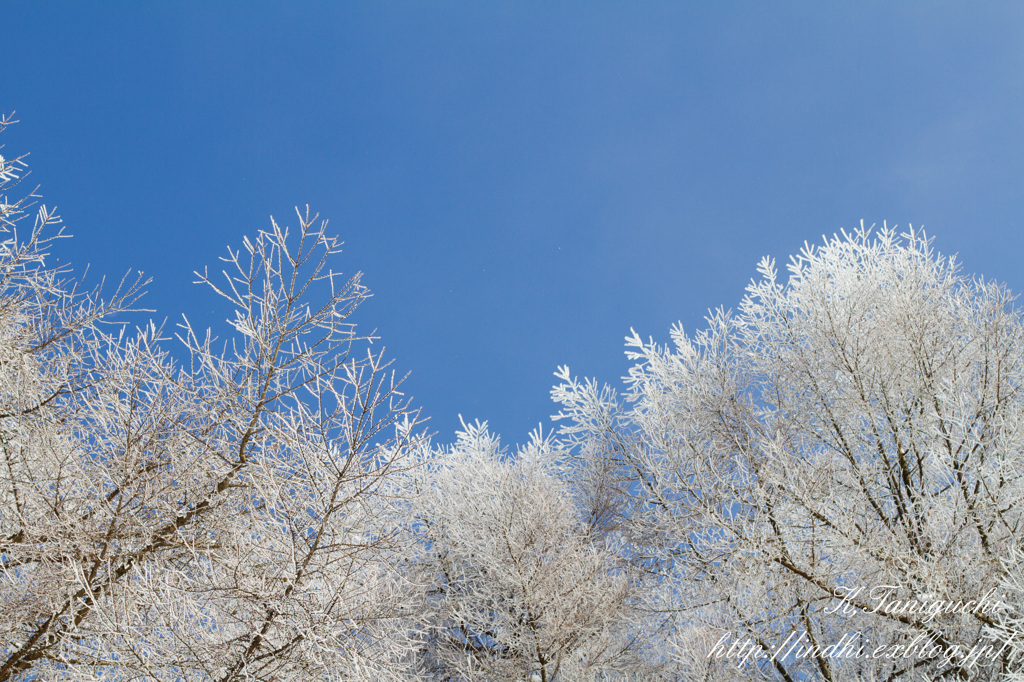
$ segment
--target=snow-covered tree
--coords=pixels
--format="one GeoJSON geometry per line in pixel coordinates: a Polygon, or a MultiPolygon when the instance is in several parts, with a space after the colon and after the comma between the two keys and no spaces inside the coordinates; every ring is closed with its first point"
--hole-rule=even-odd
{"type": "MultiPolygon", "coordinates": [[[[704,649],[700,659],[726,665],[725,679],[763,674],[777,679],[994,679],[1009,666],[1006,652],[989,651],[985,628],[994,625],[998,608],[985,600],[1003,576],[1000,558],[1021,545],[1024,461],[1024,324],[1005,287],[964,276],[953,259],[940,256],[921,232],[872,231],[863,228],[806,248],[790,262],[788,282],[780,280],[773,261],[764,259],[736,314],[719,310],[708,318],[708,328],[691,337],[674,327],[672,348],[628,337],[628,352],[634,360],[624,400],[591,381],[578,381],[563,367],[553,396],[562,406],[564,444],[591,468],[598,465],[623,480],[615,488],[626,503],[621,517],[631,525],[637,555],[662,574],[679,614],[676,642],[694,642],[704,649]]],[[[678,658],[683,673],[705,675],[690,653],[678,658]]]]}
{"type": "Polygon", "coordinates": [[[389,365],[350,320],[368,294],[358,279],[331,270],[341,245],[307,208],[294,235],[275,223],[226,257],[223,274],[197,276],[234,308],[226,342],[183,322],[172,336],[150,323],[134,333],[116,323],[135,308],[145,281],[125,278],[111,294],[86,288],[49,253],[62,235],[59,217],[32,193],[10,200],[26,170],[20,158],[0,161],[0,680],[184,679],[229,680],[736,680],[1020,679],[1024,482],[1024,320],[1003,286],[966,277],[919,232],[857,230],[793,257],[786,282],[766,258],[736,313],[716,311],[693,337],[676,326],[671,347],[628,337],[631,368],[624,396],[560,367],[555,390],[563,428],[508,455],[481,424],[467,425],[452,447],[434,447],[425,439],[389,365]]]}
{"type": "Polygon", "coordinates": [[[48,253],[59,219],[47,208],[5,198],[24,168],[17,160],[0,162],[0,217],[5,234],[0,245],[0,680],[179,679],[233,680],[391,679],[402,656],[386,633],[405,593],[387,560],[395,541],[376,522],[387,506],[381,483],[402,469],[404,454],[415,445],[416,414],[409,411],[387,362],[369,347],[348,318],[369,293],[358,281],[330,270],[341,245],[307,209],[293,235],[275,223],[226,257],[224,277],[198,276],[233,305],[232,336],[223,344],[183,323],[177,332],[186,360],[178,363],[164,350],[170,341],[153,325],[133,334],[104,323],[132,306],[143,282],[124,282],[111,297],[83,290],[48,253]],[[35,226],[17,231],[35,212],[35,226]]]}
{"type": "Polygon", "coordinates": [[[635,577],[610,543],[610,536],[591,533],[566,484],[556,474],[556,456],[551,441],[537,436],[513,458],[501,452],[498,439],[488,433],[484,424],[465,425],[454,446],[431,453],[429,464],[409,476],[410,517],[419,540],[419,553],[408,558],[410,580],[423,585],[423,602],[413,634],[420,646],[419,673],[426,679],[455,680],[540,680],[548,682],[602,679],[635,679],[654,670],[643,658],[647,648],[630,621],[632,601],[637,598],[635,577]]]}

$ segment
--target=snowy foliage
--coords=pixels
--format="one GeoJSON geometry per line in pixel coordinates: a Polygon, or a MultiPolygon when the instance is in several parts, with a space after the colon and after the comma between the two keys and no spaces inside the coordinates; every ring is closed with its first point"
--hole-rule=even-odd
{"type": "MultiPolygon", "coordinates": [[[[943,613],[932,619],[910,611],[905,605],[978,600],[999,584],[1001,557],[1019,544],[1022,489],[1024,342],[1020,315],[1011,307],[1012,297],[999,285],[963,277],[954,261],[936,254],[922,233],[862,230],[807,248],[791,261],[788,282],[780,281],[773,262],[765,258],[736,314],[719,310],[709,318],[707,329],[689,337],[676,326],[671,348],[628,337],[629,355],[637,361],[629,376],[625,402],[562,369],[554,396],[563,406],[566,436],[580,458],[612,459],[616,470],[631,481],[627,515],[638,543],[661,564],[666,581],[674,581],[689,638],[698,626],[729,641],[748,639],[770,652],[794,635],[822,648],[853,632],[868,651],[927,636],[944,651],[963,652],[986,642],[984,627],[993,623],[992,613],[943,613]]],[[[902,674],[987,679],[998,675],[1007,661],[977,666],[959,656],[852,658],[781,656],[732,664],[725,677],[766,675],[786,679],[884,679],[902,674]]]]}
{"type": "Polygon", "coordinates": [[[466,426],[454,446],[428,453],[427,465],[414,471],[407,485],[410,500],[409,517],[418,539],[418,551],[409,557],[409,578],[424,588],[415,630],[421,648],[419,673],[429,679],[503,680],[538,679],[547,682],[563,680],[614,679],[640,669],[639,644],[631,635],[629,608],[637,587],[634,574],[604,536],[589,533],[565,483],[554,474],[554,444],[538,436],[514,458],[502,452],[496,439],[480,423],[466,426]]]}
{"type": "MultiPolygon", "coordinates": [[[[376,520],[386,506],[380,483],[401,470],[403,454],[415,444],[415,413],[409,412],[382,357],[370,351],[347,317],[368,294],[356,277],[343,279],[328,266],[340,246],[309,213],[299,214],[300,228],[294,238],[276,224],[226,258],[225,278],[198,277],[233,303],[235,335],[221,352],[209,334],[198,335],[185,320],[177,333],[189,360],[178,364],[168,355],[161,330],[150,326],[134,334],[102,323],[133,305],[143,282],[126,282],[110,297],[78,290],[63,268],[49,266],[47,233],[59,219],[41,207],[26,239],[15,231],[30,205],[4,199],[6,238],[0,250],[0,680],[27,679],[387,679],[394,675],[386,630],[401,592],[395,574],[381,558],[393,549],[393,539],[379,532],[376,520]]],[[[16,167],[5,161],[5,180],[12,184],[16,167]]]]}
{"type": "Polygon", "coordinates": [[[197,276],[234,308],[226,341],[182,323],[172,337],[150,323],[133,333],[117,322],[134,309],[145,281],[126,278],[110,293],[87,289],[49,255],[61,220],[32,193],[9,199],[26,173],[21,158],[0,159],[0,680],[396,680],[588,682],[602,680],[783,680],[1024,679],[1022,506],[1024,502],[1024,321],[1004,287],[966,276],[919,231],[861,230],[806,247],[790,263],[785,281],[767,257],[735,313],[719,310],[692,336],[674,327],[670,347],[628,336],[627,353],[634,362],[622,393],[559,367],[554,391],[561,428],[509,454],[481,423],[465,424],[454,445],[432,445],[383,357],[351,323],[351,314],[369,295],[358,279],[331,270],[341,245],[307,209],[293,235],[276,223],[224,257],[224,272],[197,276]]]}

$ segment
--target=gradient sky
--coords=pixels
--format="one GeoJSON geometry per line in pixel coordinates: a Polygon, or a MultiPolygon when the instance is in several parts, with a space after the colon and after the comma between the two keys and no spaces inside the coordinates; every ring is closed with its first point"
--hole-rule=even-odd
{"type": "Polygon", "coordinates": [[[7,156],[25,153],[46,203],[55,204],[75,238],[61,243],[56,255],[95,277],[139,269],[155,277],[146,299],[158,319],[178,320],[183,312],[203,327],[227,318],[228,310],[192,282],[192,274],[276,218],[295,226],[293,206],[310,204],[347,243],[338,269],[361,272],[374,294],[358,318],[378,333],[441,440],[451,439],[461,415],[487,420],[508,444],[521,440],[555,410],[548,396],[557,364],[616,384],[627,369],[622,340],[630,329],[666,342],[671,323],[700,328],[708,308],[736,306],[762,255],[784,262],[804,244],[864,222],[924,226],[943,253],[958,253],[965,268],[1024,292],[1024,4],[1017,2],[549,2],[95,3],[0,1],[0,108],[21,120],[0,138],[7,156]]]}

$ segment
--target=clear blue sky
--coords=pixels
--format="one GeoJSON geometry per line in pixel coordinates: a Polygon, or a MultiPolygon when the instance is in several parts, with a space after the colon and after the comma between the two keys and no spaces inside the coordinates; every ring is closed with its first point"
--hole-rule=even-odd
{"type": "Polygon", "coordinates": [[[488,421],[511,444],[553,412],[548,393],[557,364],[616,383],[627,369],[622,342],[630,327],[664,341],[673,322],[699,328],[708,307],[735,307],[763,254],[784,261],[806,241],[866,222],[924,225],[944,253],[958,253],[966,268],[1024,290],[1024,4],[1017,2],[597,2],[49,3],[0,0],[0,108],[22,120],[4,135],[5,154],[29,151],[32,177],[75,235],[58,254],[96,276],[140,269],[156,278],[146,299],[161,320],[186,314],[205,325],[226,317],[226,310],[191,282],[192,273],[276,218],[294,225],[293,205],[310,203],[347,242],[340,269],[362,272],[375,295],[359,318],[378,331],[442,440],[452,437],[459,414],[488,421]]]}

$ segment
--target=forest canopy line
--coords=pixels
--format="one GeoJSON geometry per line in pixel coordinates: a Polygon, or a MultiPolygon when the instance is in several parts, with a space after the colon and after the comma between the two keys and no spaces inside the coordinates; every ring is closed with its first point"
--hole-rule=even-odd
{"type": "Polygon", "coordinates": [[[766,257],[735,312],[718,310],[696,334],[674,327],[667,347],[631,334],[626,343],[632,366],[622,392],[559,367],[553,391],[558,430],[536,433],[513,454],[481,422],[466,424],[455,443],[434,443],[379,345],[351,322],[369,292],[359,278],[339,273],[340,242],[310,210],[297,211],[297,230],[272,223],[197,277],[233,306],[227,343],[184,322],[175,329],[124,326],[140,308],[144,278],[125,279],[111,292],[85,288],[51,253],[63,234],[58,215],[22,186],[24,157],[0,158],[0,624],[0,681],[9,680],[648,680],[1021,680],[1024,639],[1021,515],[1024,496],[1024,321],[1008,289],[967,275],[920,230],[859,229],[805,248],[788,262],[788,278],[766,257]]]}

